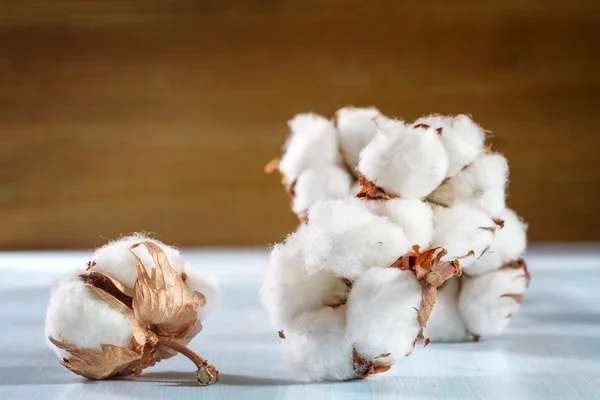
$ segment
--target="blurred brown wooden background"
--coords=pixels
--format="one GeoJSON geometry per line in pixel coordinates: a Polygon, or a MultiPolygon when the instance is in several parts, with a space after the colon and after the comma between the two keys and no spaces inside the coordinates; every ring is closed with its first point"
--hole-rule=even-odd
{"type": "Polygon", "coordinates": [[[311,110],[328,115],[343,105],[376,105],[385,113],[410,119],[432,111],[444,113],[468,112],[495,135],[495,149],[505,153],[512,167],[509,203],[528,219],[531,240],[598,240],[600,169],[600,1],[561,0],[447,1],[346,1],[338,0],[198,1],[124,0],[0,1],[0,249],[92,247],[110,237],[138,230],[159,232],[163,240],[181,245],[259,245],[280,240],[296,225],[277,176],[263,175],[262,165],[278,154],[287,132],[286,120],[296,113],[311,110]]]}

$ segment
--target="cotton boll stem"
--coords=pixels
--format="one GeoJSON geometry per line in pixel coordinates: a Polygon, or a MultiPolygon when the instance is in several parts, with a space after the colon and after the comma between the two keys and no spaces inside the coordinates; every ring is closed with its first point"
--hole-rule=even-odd
{"type": "Polygon", "coordinates": [[[198,369],[196,373],[199,386],[206,386],[216,382],[218,379],[218,372],[214,366],[194,352],[188,348],[172,340],[158,336],[158,344],[169,348],[178,352],[186,357],[195,364],[198,369]]]}

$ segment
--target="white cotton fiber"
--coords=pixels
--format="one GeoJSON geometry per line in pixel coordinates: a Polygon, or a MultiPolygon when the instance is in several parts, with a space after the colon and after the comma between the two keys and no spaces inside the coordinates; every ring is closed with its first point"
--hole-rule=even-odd
{"type": "Polygon", "coordinates": [[[184,271],[187,276],[186,283],[187,287],[193,292],[196,291],[201,293],[205,296],[206,303],[202,306],[197,307],[198,319],[202,320],[219,305],[221,296],[219,285],[217,280],[214,275],[204,272],[197,268],[186,262],[184,271]]]}
{"type": "Polygon", "coordinates": [[[513,210],[506,209],[500,218],[504,221],[504,227],[496,229],[493,240],[488,251],[487,251],[465,272],[471,275],[477,275],[500,268],[504,264],[517,259],[525,252],[526,246],[526,232],[527,226],[517,215],[513,210]]]}
{"type": "Polygon", "coordinates": [[[477,208],[465,205],[456,205],[448,208],[444,207],[434,207],[434,238],[432,242],[432,247],[441,247],[447,250],[448,254],[441,259],[445,261],[461,257],[464,257],[460,261],[462,268],[466,271],[475,261],[490,245],[493,239],[494,233],[488,229],[495,229],[498,227],[489,216],[477,208]],[[472,249],[473,255],[465,257],[472,249]]]}
{"type": "Polygon", "coordinates": [[[269,262],[261,290],[261,301],[264,307],[271,312],[273,326],[277,329],[283,329],[288,327],[296,317],[303,313],[338,303],[346,298],[349,288],[342,280],[331,273],[326,271],[307,271],[302,259],[303,241],[300,236],[306,227],[302,224],[298,231],[287,238],[285,242],[274,247],[271,251],[269,262]]]}
{"type": "Polygon", "coordinates": [[[465,277],[459,299],[459,310],[469,332],[476,335],[491,335],[500,334],[508,324],[511,315],[517,311],[520,305],[520,296],[524,293],[527,287],[527,282],[524,269],[507,269],[503,268],[474,277],[465,277]],[[516,299],[510,296],[517,296],[516,299]]]}
{"type": "Polygon", "coordinates": [[[294,190],[294,196],[292,209],[296,213],[306,212],[313,204],[322,199],[330,199],[341,198],[349,195],[352,182],[351,175],[345,170],[339,167],[333,166],[327,166],[316,169],[312,169],[304,171],[298,176],[294,190]]]}
{"type": "Polygon", "coordinates": [[[407,252],[411,246],[402,228],[382,217],[377,216],[371,213],[364,201],[353,197],[348,197],[343,199],[320,201],[309,210],[308,225],[302,233],[304,263],[309,270],[321,270],[330,271],[341,277],[352,279],[365,270],[372,267],[388,267],[399,257],[407,252]]]}
{"type": "Polygon", "coordinates": [[[338,165],[341,163],[341,156],[338,147],[337,132],[332,122],[321,116],[310,113],[300,114],[289,121],[290,135],[284,147],[284,154],[281,159],[279,165],[279,170],[285,177],[290,184],[296,180],[302,171],[325,166],[338,165]]]}
{"type": "Polygon", "coordinates": [[[460,278],[455,278],[446,281],[437,293],[435,304],[429,318],[424,334],[424,336],[434,342],[457,342],[464,341],[472,337],[467,331],[466,327],[458,311],[458,298],[460,286],[460,278]]]}
{"type": "MultiPolygon", "coordinates": [[[[131,348],[130,343],[131,336],[130,317],[112,308],[88,289],[80,277],[86,271],[77,271],[60,280],[54,285],[46,314],[45,331],[45,337],[51,336],[55,339],[69,343],[81,348],[89,348],[100,350],[102,344],[111,344],[131,348]]],[[[48,342],[49,347],[61,358],[69,358],[70,354],[48,342]]]]}
{"type": "Polygon", "coordinates": [[[372,268],[361,275],[354,283],[352,290],[348,299],[347,326],[348,337],[359,354],[364,358],[372,361],[380,355],[390,353],[391,355],[377,359],[384,362],[399,361],[412,351],[414,341],[420,330],[416,311],[420,306],[422,298],[422,290],[413,273],[409,271],[404,271],[394,268],[372,268]]]}
{"type": "Polygon", "coordinates": [[[298,317],[285,333],[286,338],[283,342],[283,358],[288,370],[297,377],[304,380],[344,380],[354,377],[352,357],[352,345],[348,340],[345,333],[346,307],[342,306],[336,309],[328,307],[313,311],[307,312],[298,317]]]}
{"type": "Polygon", "coordinates": [[[361,153],[358,169],[366,178],[385,190],[388,194],[408,198],[420,198],[426,196],[436,188],[444,179],[448,166],[448,158],[441,140],[435,129],[414,128],[406,126],[402,121],[393,121],[382,126],[374,138],[361,153]]]}
{"type": "Polygon", "coordinates": [[[506,160],[502,155],[495,153],[483,153],[467,167],[431,194],[429,198],[446,205],[459,204],[468,204],[481,209],[493,217],[500,217],[505,208],[505,189],[508,177],[508,165],[506,160]]]}
{"type": "Polygon", "coordinates": [[[373,107],[365,108],[357,108],[349,106],[338,110],[335,117],[339,137],[339,141],[345,163],[351,171],[354,171],[358,163],[361,150],[370,142],[377,132],[377,118],[381,116],[379,110],[373,107]]]}
{"type": "MultiPolygon", "coordinates": [[[[95,251],[91,258],[95,264],[92,271],[101,272],[115,278],[127,287],[132,288],[137,278],[135,257],[129,249],[132,245],[146,241],[154,243],[164,251],[171,266],[176,272],[184,273],[185,264],[178,250],[159,241],[138,233],[131,236],[124,237],[108,243],[95,251]]],[[[135,253],[140,259],[149,273],[154,265],[152,258],[145,247],[143,246],[134,249],[135,253]]]]}
{"type": "Polygon", "coordinates": [[[387,200],[373,200],[365,201],[368,207],[374,214],[386,217],[389,220],[403,229],[411,245],[418,245],[423,248],[427,248],[432,239],[433,233],[433,225],[432,210],[430,205],[418,199],[408,199],[398,198],[387,200]]]}
{"type": "Polygon", "coordinates": [[[449,162],[446,177],[451,177],[455,175],[464,167],[471,163],[478,155],[482,153],[485,139],[485,134],[479,125],[474,122],[469,116],[461,114],[462,115],[449,116],[432,115],[420,118],[414,122],[414,125],[423,124],[428,125],[437,130],[441,128],[439,135],[448,155],[449,162]]]}

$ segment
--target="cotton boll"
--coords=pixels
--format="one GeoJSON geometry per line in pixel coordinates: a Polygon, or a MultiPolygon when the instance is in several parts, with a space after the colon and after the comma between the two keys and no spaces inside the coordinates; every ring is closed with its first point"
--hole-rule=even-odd
{"type": "Polygon", "coordinates": [[[403,358],[412,350],[414,341],[420,330],[416,309],[420,307],[422,299],[422,289],[412,272],[391,268],[372,268],[361,275],[354,283],[352,290],[348,299],[347,326],[348,337],[359,354],[368,360],[373,360],[380,355],[390,353],[390,355],[379,360],[386,362],[394,362],[403,358]]]}
{"type": "Polygon", "coordinates": [[[430,315],[424,334],[424,336],[434,342],[458,342],[467,340],[472,337],[467,331],[466,326],[461,317],[458,311],[458,298],[460,286],[460,277],[446,281],[442,287],[438,289],[435,305],[430,315]]]}
{"type": "Polygon", "coordinates": [[[433,223],[431,206],[417,199],[399,199],[365,201],[368,207],[374,214],[386,217],[392,222],[402,227],[409,241],[413,245],[418,245],[423,248],[427,248],[433,236],[433,223]]]}
{"type": "Polygon", "coordinates": [[[306,170],[299,175],[294,188],[293,211],[299,213],[306,211],[316,202],[323,199],[336,198],[341,198],[349,195],[352,181],[350,174],[343,169],[335,166],[327,166],[316,169],[306,170]]]}
{"type": "Polygon", "coordinates": [[[451,179],[431,194],[429,199],[448,205],[459,203],[472,205],[481,209],[493,217],[499,217],[505,208],[505,189],[508,177],[508,165],[506,159],[501,155],[496,153],[492,154],[487,153],[483,153],[465,169],[459,172],[455,177],[451,179]]]}
{"type": "Polygon", "coordinates": [[[340,277],[352,279],[368,268],[380,266],[387,267],[393,263],[396,259],[410,250],[411,246],[402,228],[392,223],[385,218],[377,216],[371,213],[364,201],[351,197],[342,199],[321,201],[317,203],[310,209],[307,228],[302,232],[303,250],[302,255],[308,269],[329,271],[340,277]]]}
{"type": "Polygon", "coordinates": [[[527,280],[524,269],[516,269],[504,268],[474,277],[465,277],[459,299],[459,310],[469,332],[476,335],[492,335],[499,334],[507,327],[511,315],[516,312],[520,306],[520,297],[525,291],[527,287],[527,280]]]}
{"type": "Polygon", "coordinates": [[[525,252],[526,246],[526,232],[527,226],[517,215],[513,210],[506,209],[500,218],[504,221],[504,226],[500,229],[496,229],[493,240],[489,248],[465,273],[472,275],[477,275],[491,271],[500,268],[502,265],[518,258],[525,252]]]}
{"type": "Polygon", "coordinates": [[[371,140],[377,132],[377,126],[376,119],[381,116],[380,111],[374,107],[364,108],[346,107],[337,111],[335,116],[340,145],[346,165],[353,171],[358,163],[360,152],[371,140]]]}
{"type": "Polygon", "coordinates": [[[283,355],[284,361],[289,371],[299,378],[305,380],[344,380],[354,377],[351,342],[347,340],[345,333],[346,306],[342,306],[336,309],[328,307],[304,313],[294,321],[293,325],[285,332],[286,338],[283,342],[283,355]]]}
{"type": "Polygon", "coordinates": [[[475,160],[478,155],[482,153],[485,139],[485,135],[481,127],[472,120],[469,116],[461,114],[456,116],[440,116],[434,115],[423,117],[415,121],[414,125],[421,124],[425,124],[430,126],[435,129],[441,128],[440,137],[448,155],[449,162],[446,177],[451,177],[455,175],[463,168],[475,160]]]}
{"type": "Polygon", "coordinates": [[[485,213],[477,208],[459,204],[451,207],[435,207],[433,212],[434,218],[434,237],[432,243],[432,247],[441,247],[447,250],[448,254],[441,259],[447,261],[456,258],[460,258],[461,267],[466,271],[481,255],[490,245],[494,236],[493,230],[497,228],[493,220],[485,213]],[[472,251],[473,255],[467,255],[472,251]]]}
{"type": "Polygon", "coordinates": [[[325,166],[338,165],[342,162],[338,147],[337,132],[332,122],[321,116],[310,113],[305,113],[296,116],[288,122],[291,133],[284,147],[285,153],[281,159],[279,165],[279,170],[285,177],[290,184],[296,180],[302,171],[325,166]]]}
{"type": "MultiPolygon", "coordinates": [[[[135,234],[108,243],[94,252],[92,260],[95,264],[92,270],[106,274],[116,279],[127,287],[132,288],[137,278],[135,257],[131,252],[129,248],[135,244],[147,241],[154,243],[164,251],[172,268],[177,272],[184,272],[185,264],[178,250],[159,241],[140,234],[135,234]]],[[[139,257],[149,274],[154,264],[152,258],[144,246],[135,249],[135,254],[139,257]]]]}
{"type": "Polygon", "coordinates": [[[220,303],[221,295],[217,279],[214,275],[203,272],[186,262],[185,265],[185,274],[186,278],[185,281],[187,286],[192,292],[196,291],[202,293],[206,300],[206,305],[197,308],[198,317],[201,321],[220,303]]]}
{"type": "Polygon", "coordinates": [[[382,126],[377,134],[361,153],[358,169],[367,179],[383,189],[388,193],[405,198],[418,198],[426,196],[439,186],[445,177],[448,166],[448,158],[441,140],[435,129],[412,128],[399,121],[394,121],[382,126]]]}
{"type": "MultiPolygon", "coordinates": [[[[100,350],[102,344],[111,344],[124,347],[131,348],[130,341],[132,335],[130,327],[130,317],[112,308],[105,302],[91,292],[85,285],[80,276],[85,271],[77,271],[60,280],[54,285],[46,315],[45,330],[46,337],[51,336],[55,339],[67,342],[81,348],[88,348],[100,350]]],[[[48,342],[49,347],[61,358],[69,358],[70,354],[48,342]]]]}
{"type": "Polygon", "coordinates": [[[297,317],[302,313],[338,303],[346,298],[349,288],[341,279],[326,271],[306,271],[301,255],[303,242],[300,236],[306,228],[302,225],[297,232],[293,234],[283,243],[274,247],[271,252],[268,266],[260,293],[263,306],[270,311],[273,326],[278,329],[287,327],[297,317]]]}

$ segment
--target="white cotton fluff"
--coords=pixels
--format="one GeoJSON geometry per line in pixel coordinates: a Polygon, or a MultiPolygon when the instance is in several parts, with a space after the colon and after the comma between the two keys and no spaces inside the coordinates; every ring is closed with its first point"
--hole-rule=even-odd
{"type": "Polygon", "coordinates": [[[500,217],[504,222],[504,227],[495,231],[494,238],[489,248],[465,273],[472,275],[477,275],[491,271],[499,268],[504,264],[517,259],[525,252],[526,246],[526,232],[527,226],[512,209],[506,209],[500,217]]]}
{"type": "Polygon", "coordinates": [[[448,166],[448,158],[440,137],[433,128],[426,129],[409,127],[400,121],[393,121],[381,126],[377,134],[361,153],[358,169],[366,178],[385,190],[387,193],[406,198],[418,198],[426,196],[439,186],[445,177],[448,166]]]}
{"type": "Polygon", "coordinates": [[[284,147],[285,152],[279,163],[279,170],[285,177],[290,184],[296,180],[302,171],[324,166],[339,165],[341,162],[341,155],[338,148],[337,132],[332,122],[321,116],[310,113],[296,115],[288,124],[291,132],[284,147]]]}
{"type": "Polygon", "coordinates": [[[384,218],[371,213],[364,201],[353,197],[348,197],[343,199],[319,201],[309,210],[308,223],[306,229],[302,231],[303,251],[303,258],[308,270],[320,270],[329,271],[340,277],[351,279],[355,278],[362,272],[372,267],[388,267],[399,257],[411,249],[411,245],[406,236],[403,229],[384,218]]]}
{"type": "Polygon", "coordinates": [[[466,271],[482,254],[490,245],[494,236],[493,232],[484,228],[489,228],[496,229],[497,225],[493,221],[487,214],[477,208],[464,205],[457,205],[450,207],[434,207],[433,213],[434,217],[434,237],[432,243],[432,247],[441,247],[447,250],[448,254],[441,259],[446,261],[464,256],[460,261],[461,267],[466,271]],[[475,253],[474,254],[464,258],[471,250],[475,253]]]}
{"type": "Polygon", "coordinates": [[[370,142],[377,132],[377,118],[382,116],[379,110],[373,107],[363,108],[349,107],[342,108],[336,112],[336,126],[338,131],[339,141],[345,163],[352,172],[358,164],[360,151],[370,142]]]}
{"type": "Polygon", "coordinates": [[[424,335],[433,342],[457,342],[464,341],[472,337],[467,331],[466,326],[461,317],[458,311],[458,298],[460,286],[460,277],[446,281],[437,293],[435,304],[428,320],[424,335]]]}
{"type": "Polygon", "coordinates": [[[499,217],[505,208],[505,190],[508,178],[508,165],[505,157],[496,153],[483,153],[465,169],[461,171],[431,194],[429,199],[448,205],[460,203],[472,205],[481,209],[493,217],[499,217]]]}
{"type": "Polygon", "coordinates": [[[283,354],[284,362],[289,371],[299,378],[305,380],[345,380],[354,377],[352,343],[346,338],[346,307],[342,306],[336,309],[328,307],[304,313],[294,321],[293,325],[285,332],[286,338],[283,342],[283,354]]]}
{"type": "MultiPolygon", "coordinates": [[[[132,245],[146,241],[152,242],[164,251],[171,266],[176,272],[184,273],[185,264],[178,249],[167,245],[157,240],[148,237],[142,234],[136,233],[136,234],[118,239],[110,242],[96,250],[92,255],[92,259],[95,263],[93,270],[106,274],[121,282],[125,287],[133,288],[135,282],[137,277],[135,256],[129,250],[132,245]]],[[[144,246],[134,249],[135,253],[142,261],[149,273],[154,265],[152,258],[144,246]]]]}
{"type": "Polygon", "coordinates": [[[287,238],[285,242],[274,247],[271,251],[268,267],[266,271],[260,293],[261,303],[270,313],[273,326],[277,329],[287,328],[302,313],[319,309],[325,306],[335,304],[346,298],[349,288],[341,279],[326,271],[306,271],[301,255],[303,242],[300,237],[301,232],[306,229],[302,224],[298,231],[287,238]]]}
{"type": "Polygon", "coordinates": [[[459,298],[459,310],[469,332],[476,335],[491,335],[500,334],[507,326],[511,315],[517,311],[520,306],[519,302],[506,295],[522,295],[528,287],[524,269],[500,269],[474,277],[464,277],[463,286],[459,298]]]}
{"type": "Polygon", "coordinates": [[[421,124],[426,124],[435,129],[442,128],[440,135],[441,140],[448,155],[449,162],[446,177],[452,177],[458,173],[461,169],[471,163],[483,150],[485,138],[485,134],[479,125],[474,122],[469,116],[462,114],[461,115],[451,116],[431,115],[420,118],[414,122],[414,125],[421,124]]]}
{"type": "Polygon", "coordinates": [[[326,166],[316,169],[312,169],[304,171],[298,176],[294,190],[294,196],[292,208],[295,213],[299,213],[307,211],[313,204],[322,199],[330,199],[341,198],[349,195],[352,182],[350,174],[343,169],[336,166],[326,166]]]}
{"type": "Polygon", "coordinates": [[[420,330],[416,311],[420,306],[422,298],[422,289],[412,272],[391,268],[373,268],[364,273],[355,281],[347,302],[347,334],[350,341],[359,354],[368,360],[373,360],[383,354],[392,353],[388,356],[376,359],[385,362],[395,362],[401,360],[412,351],[414,341],[420,330]]]}
{"type": "Polygon", "coordinates": [[[365,201],[368,207],[374,214],[386,217],[389,220],[403,229],[411,245],[418,245],[422,248],[427,248],[433,237],[433,216],[431,206],[418,199],[408,199],[398,198],[387,200],[373,200],[365,201]]]}
{"type": "MultiPolygon", "coordinates": [[[[50,335],[54,338],[82,348],[91,348],[100,349],[100,344],[112,344],[125,347],[130,347],[131,334],[130,325],[130,318],[115,310],[86,287],[79,275],[89,272],[101,272],[117,280],[127,287],[133,289],[137,276],[135,258],[129,249],[134,244],[150,241],[158,246],[164,251],[171,266],[175,271],[187,275],[186,283],[189,288],[201,292],[206,297],[206,304],[197,308],[200,320],[218,304],[220,296],[218,285],[214,277],[204,275],[183,260],[178,250],[141,234],[135,234],[108,243],[94,252],[92,259],[95,263],[89,271],[78,271],[65,277],[54,285],[46,316],[46,336],[50,335]]],[[[139,246],[133,250],[142,261],[149,274],[154,266],[152,258],[144,246],[139,246]]],[[[60,357],[69,357],[68,353],[48,344],[60,357]]]]}
{"type": "Polygon", "coordinates": [[[354,181],[351,188],[351,193],[350,193],[352,196],[356,196],[362,189],[362,184],[361,186],[360,181],[354,181]]]}
{"type": "MultiPolygon", "coordinates": [[[[105,302],[92,293],[85,285],[79,276],[86,272],[81,270],[72,273],[62,279],[55,284],[52,291],[47,313],[45,325],[45,337],[51,336],[55,339],[69,343],[81,348],[88,348],[100,350],[102,344],[110,344],[130,348],[130,341],[132,337],[129,317],[112,308],[105,302]]],[[[66,351],[60,349],[47,341],[49,347],[56,353],[59,358],[69,358],[70,354],[66,351]]]]}

